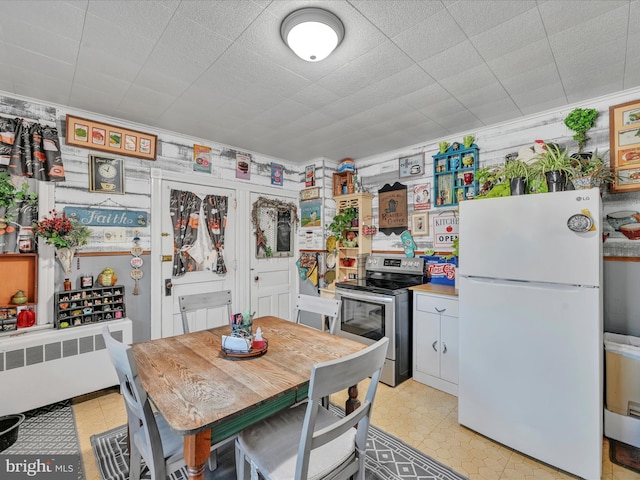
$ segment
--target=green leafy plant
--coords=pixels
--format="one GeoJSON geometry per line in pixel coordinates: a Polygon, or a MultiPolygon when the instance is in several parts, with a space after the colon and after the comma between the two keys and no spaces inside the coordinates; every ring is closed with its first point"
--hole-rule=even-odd
{"type": "Polygon", "coordinates": [[[595,124],[596,119],[598,115],[598,111],[595,109],[588,109],[576,108],[570,112],[564,120],[564,124],[571,130],[575,132],[572,138],[578,142],[578,153],[581,153],[586,143],[589,139],[587,133],[595,124]]]}
{"type": "Polygon", "coordinates": [[[535,156],[534,161],[531,165],[531,174],[543,176],[548,172],[555,171],[559,171],[570,177],[573,173],[572,158],[568,152],[568,149],[561,149],[559,145],[555,144],[546,144],[546,151],[535,156]]]}
{"type": "Polygon", "coordinates": [[[495,166],[490,167],[483,167],[478,169],[475,176],[480,188],[478,194],[475,198],[489,198],[507,196],[510,194],[509,189],[509,185],[504,183],[502,168],[495,166]]]}
{"type": "Polygon", "coordinates": [[[584,185],[588,188],[612,183],[616,180],[617,176],[609,163],[605,158],[608,154],[608,150],[601,154],[596,150],[588,157],[583,155],[572,157],[573,161],[573,166],[572,181],[577,188],[578,179],[585,178],[589,181],[584,185]]]}
{"type": "Polygon", "coordinates": [[[358,214],[358,210],[354,207],[348,207],[336,213],[328,227],[331,232],[335,235],[337,241],[345,238],[345,231],[352,228],[352,221],[356,218],[358,214]]]}
{"type": "Polygon", "coordinates": [[[518,178],[522,178],[528,180],[531,170],[530,166],[526,163],[520,160],[515,159],[513,160],[506,161],[504,166],[501,172],[502,176],[507,180],[518,178]]]}

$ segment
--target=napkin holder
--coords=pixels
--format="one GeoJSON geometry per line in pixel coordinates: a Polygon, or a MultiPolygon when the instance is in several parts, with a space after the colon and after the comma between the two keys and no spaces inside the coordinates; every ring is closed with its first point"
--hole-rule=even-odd
{"type": "Polygon", "coordinates": [[[251,337],[247,338],[235,336],[222,335],[222,348],[226,350],[241,352],[249,352],[252,346],[252,342],[251,337]]]}

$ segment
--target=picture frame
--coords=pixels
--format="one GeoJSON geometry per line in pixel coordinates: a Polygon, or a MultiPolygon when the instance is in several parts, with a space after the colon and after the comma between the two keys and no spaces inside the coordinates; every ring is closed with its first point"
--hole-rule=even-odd
{"type": "Polygon", "coordinates": [[[418,177],[424,175],[424,153],[421,153],[410,156],[400,157],[399,160],[399,178],[414,177],[418,177]]]}
{"type": "Polygon", "coordinates": [[[320,187],[314,187],[310,188],[307,188],[300,191],[300,199],[303,200],[310,200],[320,198],[320,187]]]}
{"type": "Polygon", "coordinates": [[[98,193],[121,194],[125,194],[124,171],[124,163],[123,159],[117,158],[110,158],[97,155],[89,155],[89,192],[98,193]]]}
{"type": "Polygon", "coordinates": [[[428,216],[428,212],[424,211],[419,212],[415,212],[411,214],[411,232],[412,236],[425,236],[429,234],[428,216]]]}
{"type": "Polygon", "coordinates": [[[609,107],[610,140],[610,165],[616,177],[609,190],[613,193],[640,191],[640,99],[609,107]]]}
{"type": "Polygon", "coordinates": [[[66,126],[65,143],[69,145],[149,160],[156,160],[157,152],[157,135],[142,132],[66,114],[66,126]]]}

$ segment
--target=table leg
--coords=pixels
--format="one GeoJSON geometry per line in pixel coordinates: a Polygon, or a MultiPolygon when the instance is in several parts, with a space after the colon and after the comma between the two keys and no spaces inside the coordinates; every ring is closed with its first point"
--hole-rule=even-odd
{"type": "Polygon", "coordinates": [[[184,455],[187,468],[188,478],[191,480],[204,480],[204,471],[206,463],[210,453],[211,443],[211,438],[212,434],[210,428],[196,434],[184,436],[184,455]]]}
{"type": "Polygon", "coordinates": [[[358,399],[358,385],[353,386],[349,387],[348,392],[349,397],[345,403],[345,411],[347,415],[355,410],[360,407],[361,403],[358,399]]]}

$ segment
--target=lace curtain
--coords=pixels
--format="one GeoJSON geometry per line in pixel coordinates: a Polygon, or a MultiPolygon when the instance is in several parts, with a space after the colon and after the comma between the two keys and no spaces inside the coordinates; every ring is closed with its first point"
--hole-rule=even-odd
{"type": "Polygon", "coordinates": [[[19,176],[25,176],[42,181],[55,182],[65,180],[64,171],[57,128],[35,123],[31,123],[19,118],[12,119],[0,117],[0,156],[2,163],[8,165],[8,173],[19,176]]]}
{"type": "Polygon", "coordinates": [[[171,189],[170,202],[170,213],[174,230],[173,276],[178,277],[192,271],[211,270],[218,274],[225,274],[227,270],[224,260],[224,239],[228,207],[228,198],[223,196],[208,195],[201,199],[196,193],[171,189]]]}

